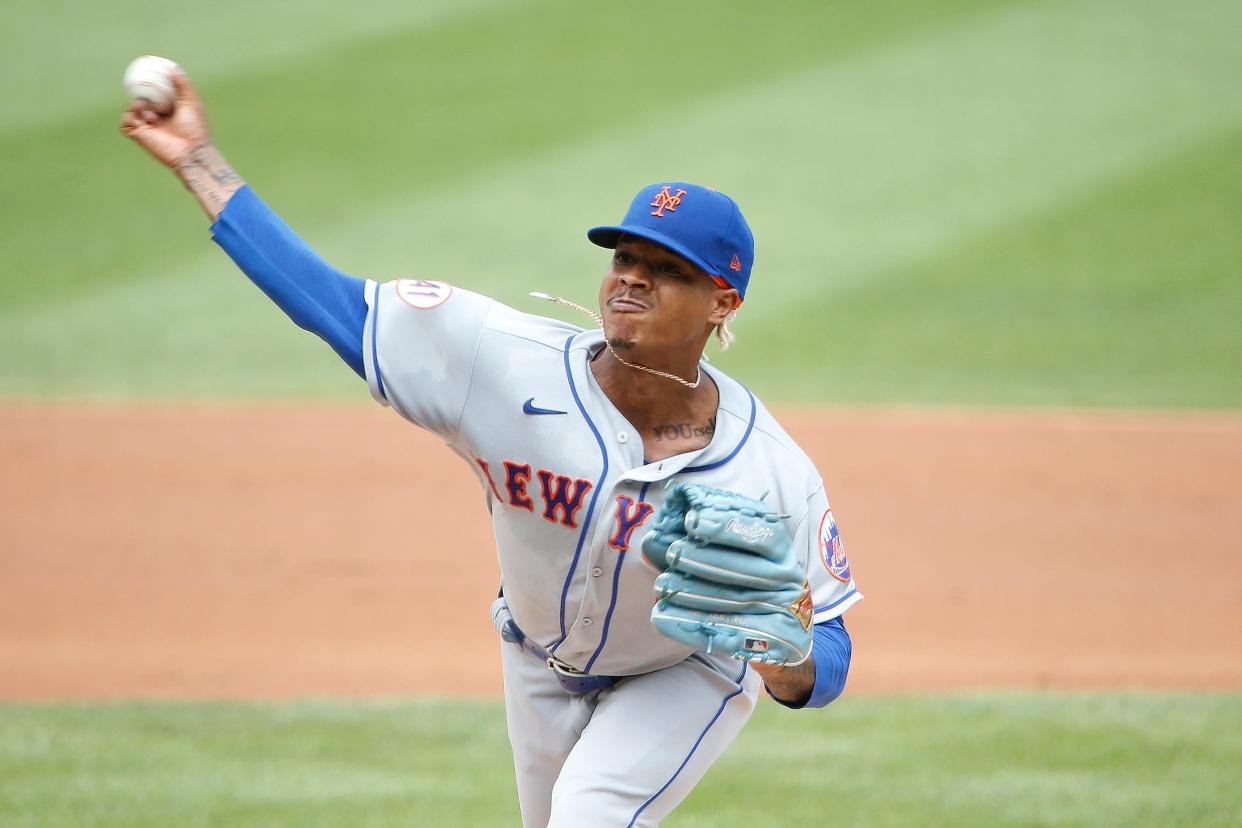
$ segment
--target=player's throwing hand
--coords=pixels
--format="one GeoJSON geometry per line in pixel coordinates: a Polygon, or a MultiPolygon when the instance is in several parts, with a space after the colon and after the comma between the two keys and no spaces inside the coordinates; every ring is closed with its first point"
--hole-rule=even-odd
{"type": "Polygon", "coordinates": [[[175,95],[171,110],[165,114],[159,113],[151,103],[141,100],[133,101],[122,116],[120,130],[144,148],[156,159],[176,173],[195,196],[209,217],[215,222],[233,195],[245,185],[244,181],[231,167],[214,145],[202,102],[196,87],[180,67],[175,67],[169,76],[175,95]]]}
{"type": "Polygon", "coordinates": [[[121,121],[121,131],[143,147],[154,157],[166,166],[174,169],[197,147],[211,142],[211,133],[198,92],[187,75],[178,67],[171,74],[171,80],[176,93],[172,111],[162,115],[148,101],[136,100],[126,109],[121,121]]]}

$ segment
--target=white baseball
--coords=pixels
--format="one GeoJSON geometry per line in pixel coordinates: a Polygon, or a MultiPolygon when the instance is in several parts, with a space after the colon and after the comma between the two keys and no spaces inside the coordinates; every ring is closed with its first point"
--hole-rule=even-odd
{"type": "Polygon", "coordinates": [[[175,89],[172,82],[172,72],[179,67],[176,63],[166,58],[152,55],[145,55],[134,60],[127,68],[124,75],[124,88],[132,99],[146,101],[158,112],[165,114],[172,110],[175,99],[175,89]]]}

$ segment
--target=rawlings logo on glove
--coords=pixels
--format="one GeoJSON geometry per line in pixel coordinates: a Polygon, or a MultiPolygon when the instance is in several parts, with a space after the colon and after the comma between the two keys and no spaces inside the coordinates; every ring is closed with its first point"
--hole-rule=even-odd
{"type": "Polygon", "coordinates": [[[736,534],[751,544],[766,542],[774,536],[775,532],[771,527],[762,526],[751,523],[747,524],[732,518],[726,526],[726,531],[736,534]]]}
{"type": "Polygon", "coordinates": [[[813,608],[806,579],[780,515],[761,502],[733,492],[692,484],[669,482],[668,496],[641,545],[645,559],[664,572],[656,578],[655,588],[660,597],[650,614],[653,625],[664,635],[706,652],[727,652],[735,658],[781,664],[798,664],[809,656],[812,637],[810,630],[813,608]]]}

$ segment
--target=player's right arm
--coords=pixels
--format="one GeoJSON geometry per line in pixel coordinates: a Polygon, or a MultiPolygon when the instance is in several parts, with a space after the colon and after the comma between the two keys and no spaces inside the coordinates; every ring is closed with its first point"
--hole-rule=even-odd
{"type": "Polygon", "coordinates": [[[369,385],[373,396],[411,421],[448,439],[453,439],[468,395],[484,321],[494,303],[486,298],[439,283],[410,280],[377,284],[340,272],[318,255],[233,171],[213,144],[201,99],[187,76],[179,68],[172,77],[177,95],[173,111],[163,117],[142,103],[132,104],[123,116],[121,130],[181,178],[213,221],[212,236],[244,273],[299,326],[321,337],[369,385]]]}
{"type": "Polygon", "coordinates": [[[363,329],[367,314],[363,280],[341,272],[322,259],[274,213],[230,166],[214,144],[200,96],[188,77],[179,69],[171,76],[177,95],[172,113],[163,116],[151,110],[150,105],[136,100],[122,117],[121,131],[180,177],[213,222],[213,237],[248,277],[299,326],[321,337],[361,377],[365,377],[362,349],[363,329]]]}

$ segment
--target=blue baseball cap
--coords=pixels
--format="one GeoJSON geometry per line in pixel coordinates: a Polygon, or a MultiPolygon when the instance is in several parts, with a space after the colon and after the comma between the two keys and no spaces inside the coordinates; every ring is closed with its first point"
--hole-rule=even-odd
{"type": "Polygon", "coordinates": [[[728,196],[706,187],[683,182],[669,182],[650,185],[639,192],[619,225],[594,227],[587,232],[588,240],[601,247],[614,248],[622,235],[633,235],[658,244],[685,258],[712,276],[724,281],[744,298],[754,259],[753,235],[737,204],[728,196]]]}

